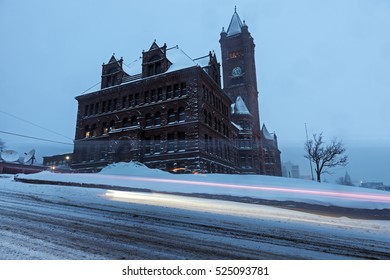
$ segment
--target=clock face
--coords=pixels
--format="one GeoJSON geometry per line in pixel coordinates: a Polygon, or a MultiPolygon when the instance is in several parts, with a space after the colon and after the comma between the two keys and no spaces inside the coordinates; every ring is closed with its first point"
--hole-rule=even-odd
{"type": "Polygon", "coordinates": [[[234,69],[233,67],[232,74],[235,78],[236,77],[240,75],[241,75],[242,72],[240,67],[235,67],[234,69]]]}

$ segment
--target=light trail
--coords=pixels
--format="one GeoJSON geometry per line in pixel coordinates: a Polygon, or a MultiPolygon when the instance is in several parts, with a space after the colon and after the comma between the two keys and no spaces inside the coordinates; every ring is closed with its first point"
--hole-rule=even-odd
{"type": "MultiPolygon", "coordinates": [[[[145,177],[112,175],[96,174],[88,174],[88,175],[93,177],[95,176],[113,179],[119,179],[129,181],[147,182],[160,183],[165,183],[185,185],[196,186],[215,187],[222,188],[239,189],[243,189],[257,191],[269,191],[274,192],[289,193],[309,195],[318,195],[336,198],[341,198],[353,200],[360,200],[374,202],[379,202],[390,203],[390,195],[384,195],[366,194],[350,192],[342,192],[323,190],[316,190],[298,189],[290,188],[279,186],[260,186],[244,185],[225,183],[210,182],[206,182],[190,180],[173,179],[161,178],[149,178],[145,177]]],[[[82,174],[84,176],[87,174],[82,174]]]]}

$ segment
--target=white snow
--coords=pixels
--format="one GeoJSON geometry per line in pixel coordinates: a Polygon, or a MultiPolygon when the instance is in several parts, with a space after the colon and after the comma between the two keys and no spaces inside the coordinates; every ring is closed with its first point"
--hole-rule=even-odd
{"type": "Polygon", "coordinates": [[[241,96],[237,96],[236,100],[232,107],[232,114],[242,114],[251,115],[244,101],[241,96]]]}
{"type": "Polygon", "coordinates": [[[241,30],[242,24],[241,20],[236,12],[233,15],[227,31],[227,36],[230,36],[241,33],[241,30]]]}
{"type": "Polygon", "coordinates": [[[17,175],[21,178],[66,182],[84,183],[145,189],[158,192],[179,193],[187,194],[196,193],[235,196],[281,201],[293,201],[319,205],[366,209],[390,209],[390,192],[346,186],[296,179],[279,177],[256,175],[204,174],[173,174],[149,168],[139,163],[131,162],[129,163],[117,163],[104,168],[99,174],[68,174],[52,173],[47,171],[35,174],[25,175],[17,175]]]}

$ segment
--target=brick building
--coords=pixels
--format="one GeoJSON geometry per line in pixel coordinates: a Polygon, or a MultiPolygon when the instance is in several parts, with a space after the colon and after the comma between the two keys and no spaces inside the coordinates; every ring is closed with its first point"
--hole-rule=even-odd
{"type": "Polygon", "coordinates": [[[102,65],[101,89],[76,97],[78,108],[74,150],[72,161],[72,169],[96,170],[112,162],[136,160],[150,167],[171,171],[214,173],[234,173],[265,174],[281,176],[280,159],[276,136],[265,141],[260,125],[254,54],[254,43],[246,25],[235,12],[226,32],[222,31],[220,41],[221,45],[224,89],[222,89],[220,67],[214,52],[194,60],[177,46],[169,48],[165,45],[161,47],[155,41],[148,50],[143,52],[140,60],[129,67],[113,55],[107,64],[102,65]],[[263,152],[267,152],[267,165],[263,152]]]}

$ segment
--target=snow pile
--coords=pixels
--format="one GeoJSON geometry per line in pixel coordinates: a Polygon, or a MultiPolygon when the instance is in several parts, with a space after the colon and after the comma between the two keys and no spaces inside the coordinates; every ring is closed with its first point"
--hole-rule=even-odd
{"type": "Polygon", "coordinates": [[[149,190],[156,192],[191,194],[199,194],[240,197],[278,201],[291,201],[319,205],[366,209],[390,209],[390,193],[383,191],[316,182],[298,179],[258,175],[216,174],[172,174],[160,170],[150,169],[139,163],[131,162],[129,163],[116,163],[107,167],[97,174],[64,174],[44,172],[27,175],[19,175],[19,178],[46,181],[50,183],[54,181],[59,182],[86,184],[105,186],[109,189],[113,186],[126,190],[125,188],[149,190]]]}
{"type": "Polygon", "coordinates": [[[144,164],[137,162],[131,161],[129,162],[122,162],[111,164],[104,168],[98,173],[100,174],[119,175],[128,176],[155,175],[165,175],[170,174],[170,173],[157,169],[151,169],[144,165],[144,164]]]}

